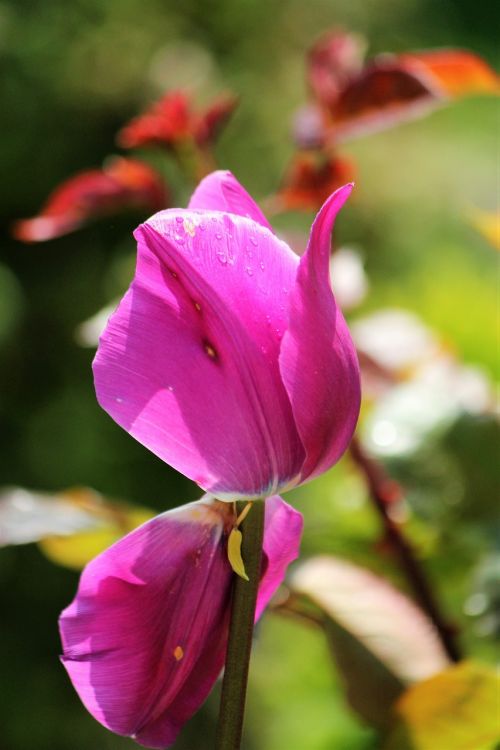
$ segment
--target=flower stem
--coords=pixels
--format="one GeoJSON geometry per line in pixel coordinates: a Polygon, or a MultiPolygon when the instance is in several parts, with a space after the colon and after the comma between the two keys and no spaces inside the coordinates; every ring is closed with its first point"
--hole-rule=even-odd
{"type": "Polygon", "coordinates": [[[448,624],[444,617],[426,574],[417,557],[411,544],[405,537],[399,524],[392,519],[389,513],[389,508],[392,501],[402,497],[402,490],[396,482],[388,477],[382,465],[370,457],[366,455],[358,439],[354,437],[350,446],[350,455],[364,476],[368,487],[371,499],[382,521],[387,539],[394,552],[398,556],[401,567],[412,589],[416,599],[433,623],[444,648],[451,661],[456,662],[460,660],[461,656],[460,650],[456,642],[454,628],[448,624]]]}
{"type": "MultiPolygon", "coordinates": [[[[216,739],[216,750],[239,750],[241,741],[249,666],[257,595],[260,578],[264,521],[264,501],[255,501],[247,517],[242,522],[240,527],[243,536],[241,552],[249,582],[235,574],[234,579],[229,639],[227,650],[216,739]]],[[[237,513],[241,513],[247,503],[237,503],[237,513]]]]}

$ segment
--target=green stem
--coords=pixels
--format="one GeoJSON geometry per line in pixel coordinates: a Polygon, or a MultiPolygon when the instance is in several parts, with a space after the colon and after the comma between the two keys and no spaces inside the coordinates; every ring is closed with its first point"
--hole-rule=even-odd
{"type": "MultiPolygon", "coordinates": [[[[256,501],[240,527],[243,536],[241,552],[249,582],[236,575],[234,581],[230,627],[216,739],[216,750],[239,750],[241,741],[254,620],[258,588],[260,578],[264,521],[264,501],[256,501]]],[[[238,503],[238,515],[247,503],[238,503]]]]}

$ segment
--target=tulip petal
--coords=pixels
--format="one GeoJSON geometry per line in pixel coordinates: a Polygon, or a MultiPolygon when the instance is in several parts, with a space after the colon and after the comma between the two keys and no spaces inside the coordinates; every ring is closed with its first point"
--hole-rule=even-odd
{"type": "Polygon", "coordinates": [[[264,564],[262,577],[258,593],[255,617],[256,622],[283,580],[287,569],[291,562],[298,557],[303,525],[302,515],[280,497],[275,495],[266,499],[263,550],[264,564]]]}
{"type": "MultiPolygon", "coordinates": [[[[206,698],[222,669],[226,649],[233,573],[227,560],[227,536],[235,519],[232,506],[205,498],[200,501],[160,515],[129,534],[92,561],[83,572],[76,598],[61,615],[60,628],[64,651],[62,661],[85,706],[96,719],[116,733],[132,737],[148,747],[163,748],[173,743],[180,729],[206,698]]],[[[259,592],[258,617],[284,576],[288,563],[296,557],[302,524],[300,515],[278,497],[271,497],[266,503],[264,550],[267,563],[259,592]]]]}
{"type": "Polygon", "coordinates": [[[92,561],[83,571],[77,597],[61,615],[60,626],[64,652],[62,660],[85,706],[96,719],[116,733],[131,736],[151,747],[161,747],[173,742],[181,726],[205,699],[223,665],[228,623],[231,579],[232,575],[223,542],[225,519],[231,508],[221,503],[202,501],[160,515],[126,536],[92,561]]]}
{"type": "Polygon", "coordinates": [[[280,366],[283,380],[289,396],[298,430],[307,454],[301,474],[301,482],[325,471],[338,460],[348,445],[356,424],[360,403],[359,369],[355,349],[341,311],[337,306],[330,284],[329,271],[331,231],[336,215],[350,194],[353,185],[346,185],[334,193],[326,202],[314,220],[306,253],[301,259],[291,300],[289,325],[282,341],[280,356],[280,366]]]}
{"type": "Polygon", "coordinates": [[[272,231],[274,231],[257,204],[236,179],[230,171],[219,170],[210,174],[202,180],[191,197],[189,204],[189,209],[201,209],[222,211],[239,215],[253,220],[272,231]]]}
{"type": "Polygon", "coordinates": [[[106,326],[94,363],[95,385],[100,405],[123,427],[158,456],[220,499],[267,496],[296,477],[303,463],[304,450],[296,429],[290,403],[281,378],[278,364],[279,344],[287,323],[288,293],[293,286],[299,260],[288,247],[256,222],[232,214],[175,210],[158,213],[136,231],[139,251],[135,281],[106,326]]]}

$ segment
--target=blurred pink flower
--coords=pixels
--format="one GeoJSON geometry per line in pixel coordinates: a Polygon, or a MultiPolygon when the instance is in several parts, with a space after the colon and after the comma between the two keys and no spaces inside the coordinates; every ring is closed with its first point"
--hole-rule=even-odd
{"type": "Polygon", "coordinates": [[[77,597],[62,615],[63,661],[82,700],[93,715],[112,730],[155,748],[171,744],[180,728],[205,699],[224,663],[232,572],[227,556],[227,537],[237,520],[232,500],[266,497],[263,568],[257,610],[258,616],[297,555],[302,523],[301,516],[274,494],[322,474],[341,457],[354,431],[360,404],[359,372],[354,346],[329,284],[330,234],[335,217],[352,188],[342,187],[327,200],[312,226],[308,247],[300,260],[273,232],[257,205],[229,172],[214,172],[200,183],[187,208],[162,211],[137,228],[138,260],[135,279],[103,332],[93,368],[99,404],[124,428],[150,450],[211,493],[198,502],[162,515],[143,525],[94,560],[84,571],[77,597]]]}

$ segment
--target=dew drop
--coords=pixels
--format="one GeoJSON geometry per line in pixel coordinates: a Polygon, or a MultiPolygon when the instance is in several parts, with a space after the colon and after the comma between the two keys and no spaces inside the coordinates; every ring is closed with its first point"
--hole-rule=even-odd
{"type": "Polygon", "coordinates": [[[227,263],[227,256],[226,254],[222,252],[218,252],[217,255],[217,257],[219,261],[222,265],[226,265],[227,263]]]}
{"type": "Polygon", "coordinates": [[[120,404],[123,403],[124,399],[120,397],[116,397],[115,399],[116,403],[120,404]]]}
{"type": "Polygon", "coordinates": [[[221,233],[217,232],[215,235],[216,239],[218,240],[222,240],[223,237],[221,233]]]}
{"type": "Polygon", "coordinates": [[[256,248],[258,245],[258,241],[254,236],[250,236],[249,240],[256,248]]]}
{"type": "Polygon", "coordinates": [[[184,220],[182,216],[176,216],[176,221],[178,224],[182,224],[184,220]]]}
{"type": "Polygon", "coordinates": [[[189,236],[193,238],[195,236],[196,232],[196,226],[194,222],[190,219],[189,218],[185,218],[183,222],[183,226],[185,231],[189,236]]]}
{"type": "Polygon", "coordinates": [[[248,275],[251,276],[253,275],[253,270],[251,266],[247,266],[245,270],[248,275]]]}
{"type": "Polygon", "coordinates": [[[261,270],[264,271],[265,269],[265,265],[263,261],[261,261],[259,265],[260,265],[261,270]]]}

